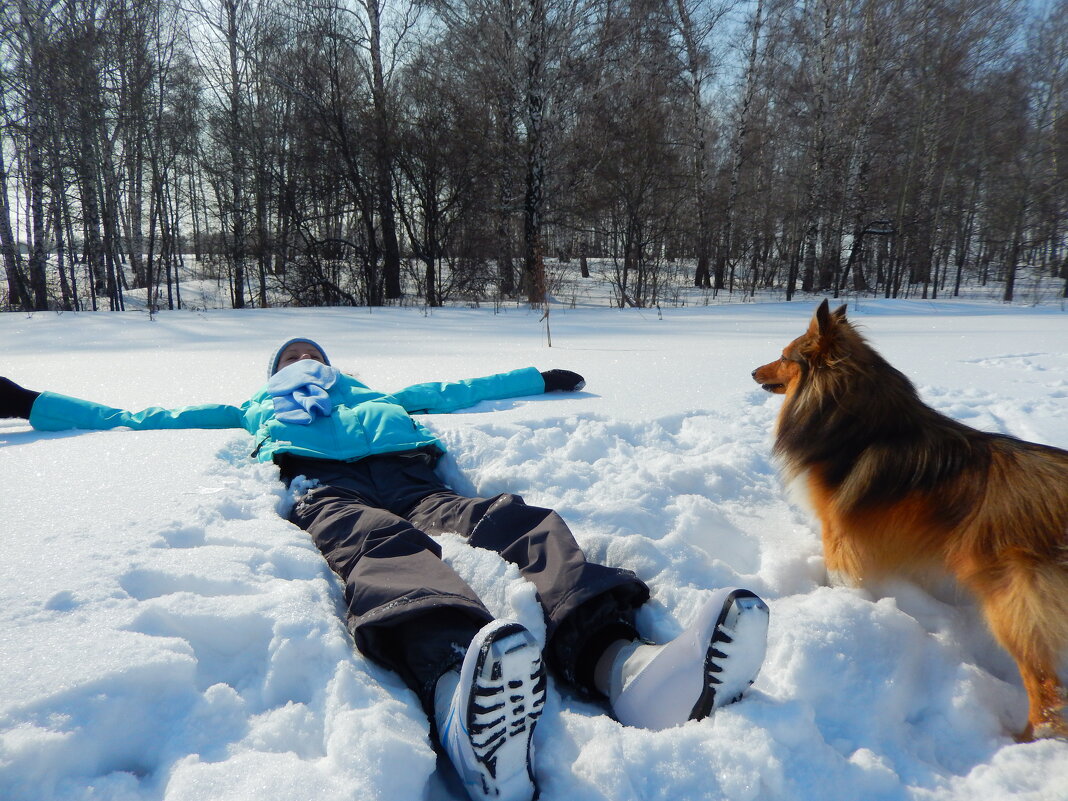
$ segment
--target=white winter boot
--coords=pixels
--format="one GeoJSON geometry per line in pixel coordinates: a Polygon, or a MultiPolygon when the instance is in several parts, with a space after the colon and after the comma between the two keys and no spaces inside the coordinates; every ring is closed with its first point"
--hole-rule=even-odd
{"type": "Polygon", "coordinates": [[[472,801],[529,801],[535,796],[533,731],[544,707],[546,682],[540,649],[532,634],[518,622],[493,621],[478,632],[468,649],[460,670],[447,673],[439,680],[435,692],[435,720],[441,745],[457,771],[472,801]]]}
{"type": "Polygon", "coordinates": [[[755,680],[765,657],[769,612],[767,605],[749,590],[729,588],[717,592],[701,609],[694,623],[667,644],[655,645],[639,641],[619,642],[610,647],[598,663],[598,684],[609,698],[616,719],[625,725],[653,729],[664,729],[706,717],[716,709],[737,700],[755,680]]]}

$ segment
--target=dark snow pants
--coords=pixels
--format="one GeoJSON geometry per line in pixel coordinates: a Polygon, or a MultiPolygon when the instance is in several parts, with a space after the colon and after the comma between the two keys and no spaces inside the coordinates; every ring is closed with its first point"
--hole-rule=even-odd
{"type": "Polygon", "coordinates": [[[465,498],[447,487],[434,472],[434,456],[422,452],[370,457],[352,463],[287,457],[280,466],[287,482],[299,474],[320,482],[295,505],[289,519],[309,532],[331,567],[344,580],[349,626],[360,652],[399,673],[419,696],[425,708],[431,710],[434,685],[441,674],[457,665],[476,631],[493,618],[472,589],[440,557],[442,551],[431,535],[450,531],[465,537],[472,546],[493,550],[518,567],[523,576],[534,584],[546,619],[546,660],[559,676],[582,691],[596,694],[592,672],[597,659],[612,640],[635,637],[634,611],[649,598],[648,588],[632,572],[588,562],[562,518],[552,510],[529,506],[518,495],[504,494],[489,498],[465,498]]]}

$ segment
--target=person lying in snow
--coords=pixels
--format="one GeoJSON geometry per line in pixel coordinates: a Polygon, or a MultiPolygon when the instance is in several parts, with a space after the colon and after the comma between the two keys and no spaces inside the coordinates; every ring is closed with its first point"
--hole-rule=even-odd
{"type": "Polygon", "coordinates": [[[151,408],[134,413],[50,392],[36,393],[0,377],[0,417],[25,417],[37,430],[112,429],[245,428],[255,439],[254,457],[277,463],[285,483],[302,490],[288,518],[307,531],[344,584],[348,626],[361,653],[398,673],[416,693],[430,719],[432,736],[454,765],[473,801],[531,799],[535,794],[532,733],[544,706],[546,682],[541,650],[533,635],[517,621],[495,620],[471,588],[442,559],[434,534],[455,531],[473,546],[497,551],[535,585],[546,620],[545,660],[558,677],[587,697],[606,699],[614,717],[625,725],[659,729],[702,718],[740,697],[756,677],[765,655],[769,608],[752,592],[736,588],[719,589],[705,602],[692,625],[668,643],[657,645],[640,637],[635,612],[649,597],[649,588],[632,572],[587,561],[563,519],[554,511],[527,505],[517,494],[472,499],[454,492],[434,472],[445,446],[410,414],[451,412],[486,400],[582,389],[585,380],[571,371],[528,368],[450,383],[421,383],[387,395],[333,368],[323,349],[309,338],[286,341],[270,359],[267,384],[240,407],[213,404],[173,409],[151,408]]]}

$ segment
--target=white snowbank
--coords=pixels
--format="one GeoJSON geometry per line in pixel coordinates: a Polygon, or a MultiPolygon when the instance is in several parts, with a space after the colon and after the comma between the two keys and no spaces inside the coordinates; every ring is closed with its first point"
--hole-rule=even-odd
{"type": "MultiPolygon", "coordinates": [[[[263,382],[267,357],[278,342],[298,333],[323,343],[335,364],[380,389],[528,366],[577,369],[588,381],[585,392],[499,401],[462,413],[424,418],[451,447],[442,469],[458,488],[483,494],[510,490],[563,513],[591,558],[637,570],[655,592],[640,620],[649,635],[671,637],[713,587],[738,583],[762,593],[773,608],[768,660],[751,694],[711,719],[658,733],[625,728],[555,684],[536,737],[542,799],[761,799],[1043,799],[1068,799],[1068,743],[1015,744],[1009,733],[1023,724],[1026,700],[1011,661],[992,643],[965,599],[898,586],[889,598],[826,586],[817,530],[807,511],[789,501],[770,457],[771,430],[781,399],[763,394],[748,375],[804,330],[811,304],[743,304],[656,312],[600,310],[553,311],[551,350],[537,314],[519,311],[335,309],[104,314],[0,314],[1,373],[31,388],[52,390],[128,408],[242,401],[263,382]]],[[[273,468],[248,461],[249,438],[241,431],[41,433],[12,420],[0,421],[0,521],[0,798],[21,801],[91,799],[180,801],[457,798],[457,785],[437,761],[415,698],[396,677],[356,654],[343,625],[340,586],[306,535],[279,516],[290,501],[273,468]]],[[[1068,340],[1064,312],[973,303],[865,301],[850,313],[886,357],[911,377],[931,404],[972,425],[1068,447],[1068,340]]],[[[497,614],[516,617],[545,636],[533,589],[497,556],[446,536],[443,553],[497,614]]]]}

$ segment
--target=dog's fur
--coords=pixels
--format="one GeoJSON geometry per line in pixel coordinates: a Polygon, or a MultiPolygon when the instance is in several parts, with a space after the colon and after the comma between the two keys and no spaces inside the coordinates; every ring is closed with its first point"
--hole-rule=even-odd
{"type": "Polygon", "coordinates": [[[1068,451],[972,429],[924,405],[910,381],[872,349],[846,318],[844,305],[832,313],[824,300],[804,334],[786,346],[780,359],[753,370],[753,377],[766,391],[786,395],[776,428],[775,448],[788,478],[801,480],[822,523],[822,541],[828,570],[858,583],[883,577],[918,575],[933,569],[944,570],[976,595],[992,633],[1017,663],[1029,700],[1028,724],[1018,738],[1068,737],[1064,687],[1057,675],[1058,661],[1068,643],[1068,451]]]}

